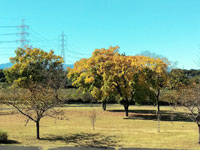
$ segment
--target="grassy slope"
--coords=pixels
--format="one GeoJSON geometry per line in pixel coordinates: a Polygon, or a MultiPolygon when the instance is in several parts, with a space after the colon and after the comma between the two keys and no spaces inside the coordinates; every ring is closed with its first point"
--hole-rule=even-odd
{"type": "Polygon", "coordinates": [[[171,122],[169,118],[166,114],[172,109],[169,107],[160,107],[164,114],[162,116],[163,120],[168,120],[160,122],[161,132],[157,133],[157,123],[154,119],[154,114],[150,111],[156,108],[152,106],[130,106],[131,111],[129,119],[124,118],[123,106],[119,105],[109,105],[108,108],[109,111],[103,112],[100,107],[82,107],[82,105],[75,105],[75,107],[66,107],[61,109],[65,109],[66,116],[69,120],[57,120],[47,117],[41,120],[41,136],[44,140],[35,140],[35,125],[33,122],[29,122],[27,126],[24,126],[25,122],[25,118],[20,115],[15,113],[12,115],[4,115],[11,110],[0,110],[0,129],[8,132],[9,139],[17,141],[21,143],[16,145],[37,145],[45,147],[43,148],[62,146],[91,146],[91,145],[99,147],[103,146],[110,147],[127,147],[160,148],[196,149],[200,149],[198,142],[197,144],[198,136],[198,129],[196,123],[181,121],[185,119],[178,117],[174,120],[181,120],[171,122]],[[90,113],[94,108],[98,114],[94,131],[93,132],[89,117],[90,113]]]}

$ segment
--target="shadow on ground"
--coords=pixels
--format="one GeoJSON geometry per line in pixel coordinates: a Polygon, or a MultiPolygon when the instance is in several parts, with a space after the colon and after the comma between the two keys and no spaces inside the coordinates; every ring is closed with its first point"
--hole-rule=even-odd
{"type": "Polygon", "coordinates": [[[48,150],[117,150],[114,148],[103,148],[89,147],[57,147],[59,148],[54,148],[48,150]]]}
{"type": "Polygon", "coordinates": [[[105,136],[99,133],[82,133],[78,134],[74,134],[61,136],[49,135],[48,137],[44,138],[42,138],[42,140],[55,141],[62,141],[67,143],[68,144],[74,144],[75,146],[82,147],[88,147],[105,148],[110,148],[114,147],[119,146],[118,143],[120,141],[116,140],[116,137],[114,136],[105,136]]]}
{"type": "Polygon", "coordinates": [[[3,115],[12,115],[16,114],[16,111],[7,111],[3,112],[4,111],[0,112],[0,116],[3,115]]]}
{"type": "MultiPolygon", "coordinates": [[[[169,111],[165,111],[161,110],[160,113],[160,120],[163,121],[179,121],[188,122],[192,122],[192,121],[188,115],[188,114],[183,113],[179,112],[169,111]]],[[[157,120],[156,110],[130,110],[129,112],[129,116],[128,118],[124,118],[124,119],[128,119],[143,120],[157,120]]],[[[111,112],[116,112],[116,113],[120,112],[124,112],[124,110],[108,110],[111,112]]]]}
{"type": "Polygon", "coordinates": [[[0,144],[20,144],[20,142],[13,140],[8,140],[4,141],[0,141],[0,144]]]}
{"type": "Polygon", "coordinates": [[[154,148],[156,149],[152,148],[121,148],[118,150],[178,150],[176,149],[160,149],[154,148]]]}
{"type": "Polygon", "coordinates": [[[41,147],[31,146],[1,146],[0,144],[0,150],[41,150],[41,147]]]}

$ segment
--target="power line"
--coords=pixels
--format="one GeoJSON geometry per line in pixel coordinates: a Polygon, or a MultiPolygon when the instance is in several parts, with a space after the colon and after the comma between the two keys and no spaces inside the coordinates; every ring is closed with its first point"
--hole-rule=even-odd
{"type": "Polygon", "coordinates": [[[36,47],[45,48],[43,47],[48,48],[51,50],[53,50],[55,49],[50,46],[49,45],[40,43],[38,40],[31,40],[31,44],[32,42],[35,48],[36,45],[36,47]]]}
{"type": "Polygon", "coordinates": [[[0,26],[0,28],[15,28],[19,26],[17,26],[0,26]]]}
{"type": "Polygon", "coordinates": [[[57,47],[57,43],[56,45],[48,40],[45,39],[41,36],[40,35],[33,32],[31,32],[31,35],[35,37],[35,39],[30,41],[33,42],[34,40],[35,44],[37,42],[39,43],[46,42],[44,43],[45,47],[51,47],[51,49],[57,47]]]}
{"type": "Polygon", "coordinates": [[[19,33],[9,33],[7,34],[0,34],[0,35],[4,36],[5,35],[17,35],[19,33]]]}
{"type": "Polygon", "coordinates": [[[70,57],[67,58],[72,58],[79,59],[84,58],[79,56],[78,56],[71,53],[66,54],[70,57]]]}
{"type": "Polygon", "coordinates": [[[71,45],[67,45],[69,46],[69,50],[68,51],[75,52],[80,55],[85,55],[90,56],[92,54],[86,53],[82,53],[77,51],[75,47],[74,49],[71,45]],[[71,50],[72,50],[73,51],[71,51],[71,50]]]}
{"type": "Polygon", "coordinates": [[[0,49],[5,48],[5,49],[8,48],[12,48],[10,49],[15,48],[17,47],[0,47],[0,49]]]}
{"type": "Polygon", "coordinates": [[[0,43],[9,43],[18,42],[18,40],[14,40],[16,41],[0,41],[0,43]]]}
{"type": "MultiPolygon", "coordinates": [[[[68,43],[67,41],[69,40],[66,40],[66,36],[63,31],[63,33],[60,35],[59,36],[59,41],[58,46],[61,52],[62,53],[60,53],[64,60],[65,63],[66,61],[66,52],[68,52],[67,55],[70,55],[71,59],[72,58],[78,59],[83,58],[83,54],[85,56],[87,55],[88,56],[92,54],[81,53],[79,52],[73,48],[68,49],[68,43]],[[71,49],[73,50],[70,50],[71,49]]],[[[48,39],[40,33],[37,32],[32,29],[30,29],[31,33],[35,38],[36,39],[30,41],[36,44],[33,45],[39,45],[41,47],[48,47],[54,50],[57,50],[56,45],[58,45],[54,42],[48,39]],[[42,45],[42,42],[46,42],[44,43],[42,45]]],[[[67,58],[68,60],[68,57],[67,58]]]]}
{"type": "MultiPolygon", "coordinates": [[[[74,40],[73,41],[70,41],[70,39],[68,40],[69,41],[69,45],[67,46],[72,47],[70,49],[72,49],[74,51],[75,50],[78,53],[82,55],[90,55],[91,56],[91,53],[90,54],[88,52],[86,52],[87,50],[86,50],[87,48],[85,48],[81,45],[81,47],[78,46],[76,43],[81,43],[79,41],[75,41],[75,43],[73,43],[74,40]],[[80,49],[82,53],[80,53],[80,49]],[[78,51],[77,50],[78,50],[78,51]],[[86,52],[86,53],[85,52],[86,52]]],[[[80,45],[80,44],[79,44],[80,45]]]]}
{"type": "MultiPolygon", "coordinates": [[[[66,55],[69,56],[67,59],[69,61],[83,58],[83,56],[88,56],[91,54],[87,54],[83,51],[79,52],[80,50],[80,48],[75,48],[70,45],[68,45],[68,40],[63,31],[59,37],[59,41],[58,45],[55,41],[50,40],[41,34],[37,32],[32,29],[29,29],[31,35],[33,39],[29,40],[28,41],[27,37],[29,34],[26,30],[30,27],[26,25],[25,26],[24,19],[22,19],[21,25],[11,26],[0,26],[0,28],[17,28],[20,30],[19,33],[1,33],[0,36],[4,36],[19,35],[20,37],[20,39],[14,40],[8,40],[0,41],[0,44],[7,43],[16,43],[20,42],[21,46],[21,48],[25,48],[26,45],[30,43],[29,42],[33,43],[34,46],[38,46],[41,48],[48,48],[52,50],[56,50],[60,49],[61,55],[63,57],[65,64],[66,62],[66,55]]],[[[2,50],[10,47],[6,47],[6,45],[1,47],[0,47],[2,50]]],[[[0,54],[1,55],[15,55],[13,54],[0,54]]],[[[17,48],[16,46],[15,48],[17,48]]]]}
{"type": "Polygon", "coordinates": [[[21,25],[13,26],[0,26],[0,28],[19,28],[20,30],[20,32],[18,33],[10,33],[0,34],[2,36],[18,35],[22,36],[19,38],[21,39],[10,41],[0,41],[0,44],[4,43],[8,43],[19,42],[21,43],[21,48],[24,48],[26,44],[30,43],[28,42],[30,41],[26,39],[26,37],[28,34],[28,32],[26,32],[26,29],[29,28],[28,26],[24,24],[24,19],[22,19],[22,23],[21,25]]]}
{"type": "Polygon", "coordinates": [[[45,41],[51,43],[49,44],[57,45],[57,43],[55,43],[52,41],[51,41],[44,36],[37,32],[32,29],[29,30],[34,33],[36,35],[43,39],[45,41]]]}

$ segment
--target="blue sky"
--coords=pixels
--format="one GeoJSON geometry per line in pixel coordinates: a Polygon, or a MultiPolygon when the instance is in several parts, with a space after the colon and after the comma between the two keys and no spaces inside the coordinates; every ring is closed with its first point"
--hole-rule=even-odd
{"type": "MultiPolygon", "coordinates": [[[[64,31],[67,36],[68,48],[66,52],[66,63],[72,63],[83,57],[89,57],[93,50],[97,48],[107,48],[110,46],[120,46],[120,52],[124,52],[128,55],[134,55],[146,50],[166,56],[170,61],[178,61],[178,67],[188,69],[192,68],[196,69],[200,68],[195,62],[200,56],[200,21],[199,17],[200,13],[200,0],[0,0],[0,26],[5,26],[9,25],[13,26],[21,24],[21,19],[25,19],[25,23],[30,27],[26,30],[29,34],[28,38],[30,41],[30,45],[41,48],[47,51],[51,49],[55,50],[57,54],[61,53],[58,45],[59,35],[64,31]]],[[[9,61],[9,57],[14,55],[14,51],[16,47],[20,46],[20,43],[1,43],[1,41],[11,41],[20,39],[19,35],[6,36],[4,35],[0,35],[0,63],[5,63],[9,61]]],[[[11,33],[18,33],[21,31],[16,28],[0,28],[0,34],[11,33]]]]}

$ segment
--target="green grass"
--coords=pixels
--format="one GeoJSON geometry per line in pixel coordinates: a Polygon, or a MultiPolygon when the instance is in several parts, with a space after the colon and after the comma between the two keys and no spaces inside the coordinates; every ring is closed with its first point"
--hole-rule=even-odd
{"type": "Polygon", "coordinates": [[[160,132],[157,131],[157,123],[154,111],[156,108],[152,106],[131,106],[130,111],[129,118],[124,117],[123,106],[119,105],[108,105],[107,111],[102,111],[100,105],[93,105],[93,107],[88,107],[92,105],[70,105],[71,107],[59,108],[65,110],[65,115],[68,120],[57,120],[47,117],[42,119],[40,131],[42,140],[36,140],[36,131],[34,122],[29,122],[27,126],[24,126],[25,122],[25,118],[16,112],[12,113],[10,109],[0,110],[0,129],[7,132],[10,140],[20,142],[16,145],[42,146],[45,150],[50,147],[67,146],[85,146],[108,147],[113,147],[117,148],[124,147],[153,148],[165,148],[188,149],[200,149],[200,145],[198,143],[198,130],[197,125],[189,120],[181,113],[182,109],[178,110],[174,110],[170,107],[165,106],[161,107],[161,113],[160,132]],[[91,112],[94,108],[97,113],[97,118],[95,126],[95,130],[93,130],[89,117],[91,112]],[[172,123],[170,115],[174,111],[174,120],[172,123]]]}

